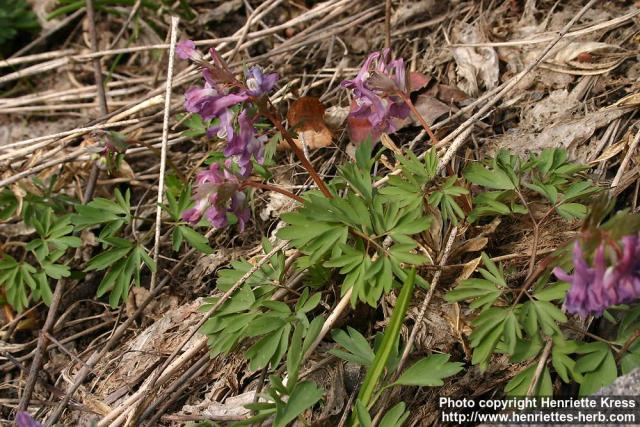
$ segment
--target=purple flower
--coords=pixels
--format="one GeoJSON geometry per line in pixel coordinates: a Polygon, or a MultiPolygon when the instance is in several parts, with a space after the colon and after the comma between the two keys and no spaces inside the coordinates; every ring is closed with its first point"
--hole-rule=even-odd
{"type": "Polygon", "coordinates": [[[205,120],[209,120],[219,116],[230,107],[248,99],[248,95],[244,94],[227,93],[221,88],[217,88],[207,81],[203,88],[193,87],[189,88],[185,94],[185,109],[190,112],[197,113],[205,120]]]}
{"type": "Polygon", "coordinates": [[[33,418],[29,413],[24,411],[19,411],[21,412],[18,412],[15,419],[17,427],[42,427],[42,425],[33,419],[33,418]]]}
{"type": "Polygon", "coordinates": [[[238,156],[238,163],[241,170],[241,174],[245,177],[249,175],[251,171],[251,157],[253,156],[258,163],[262,163],[264,159],[264,144],[255,135],[255,129],[253,125],[253,121],[249,116],[246,110],[243,110],[238,116],[239,132],[228,139],[228,144],[224,151],[224,156],[238,156]]]}
{"type": "Polygon", "coordinates": [[[194,207],[183,212],[182,219],[192,223],[197,223],[204,214],[215,228],[222,228],[228,225],[227,213],[232,213],[238,218],[238,226],[241,232],[249,218],[249,210],[245,195],[241,188],[241,182],[238,176],[231,171],[231,160],[226,160],[224,167],[216,163],[211,165],[208,169],[197,174],[196,185],[193,196],[196,202],[194,207]]]}
{"type": "Polygon", "coordinates": [[[235,133],[233,125],[233,115],[231,111],[225,110],[220,114],[219,119],[220,120],[219,124],[211,127],[207,131],[207,136],[211,138],[215,136],[221,139],[229,141],[235,137],[235,133]]]}
{"type": "Polygon", "coordinates": [[[196,47],[195,43],[191,40],[182,40],[176,44],[176,53],[181,60],[194,59],[199,57],[197,50],[196,52],[196,47]]]}
{"type": "Polygon", "coordinates": [[[270,92],[278,80],[278,75],[275,73],[265,75],[260,67],[254,65],[245,72],[246,93],[254,97],[258,97],[270,92]]]}
{"type": "Polygon", "coordinates": [[[390,49],[385,49],[381,52],[374,52],[366,59],[355,78],[351,80],[344,80],[341,85],[353,91],[355,102],[352,106],[350,116],[356,119],[366,120],[371,128],[371,136],[376,139],[383,133],[394,133],[397,129],[395,121],[408,117],[410,111],[408,107],[397,93],[406,93],[407,89],[405,65],[403,59],[390,60],[390,49]]]}
{"type": "Polygon", "coordinates": [[[612,247],[602,243],[595,249],[593,260],[593,266],[588,265],[579,242],[575,243],[573,253],[574,273],[570,275],[560,268],[556,268],[552,271],[561,280],[571,283],[571,287],[566,298],[565,305],[568,312],[578,314],[584,318],[591,314],[599,316],[609,307],[613,305],[629,303],[634,301],[640,297],[640,238],[636,235],[622,237],[622,248],[621,253],[612,247]]]}

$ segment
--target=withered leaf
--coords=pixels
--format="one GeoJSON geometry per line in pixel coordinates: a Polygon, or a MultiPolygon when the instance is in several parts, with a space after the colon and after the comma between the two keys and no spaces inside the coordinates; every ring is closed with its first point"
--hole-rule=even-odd
{"type": "MultiPolygon", "coordinates": [[[[303,96],[294,101],[287,114],[287,117],[290,127],[296,130],[298,137],[293,141],[301,148],[303,140],[308,149],[315,149],[325,147],[331,144],[332,138],[332,134],[324,120],[325,106],[320,102],[318,98],[309,96],[303,96]]],[[[281,141],[277,148],[283,150],[290,149],[286,141],[281,141]]]]}

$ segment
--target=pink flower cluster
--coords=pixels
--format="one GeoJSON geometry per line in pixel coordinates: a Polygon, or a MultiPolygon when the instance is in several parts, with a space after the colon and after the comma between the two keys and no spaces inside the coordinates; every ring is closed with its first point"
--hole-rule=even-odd
{"type": "Polygon", "coordinates": [[[278,79],[277,73],[266,74],[257,66],[249,68],[245,73],[245,82],[238,82],[214,49],[210,49],[212,63],[205,62],[197,50],[193,41],[187,40],[179,42],[175,50],[181,59],[190,59],[203,67],[202,73],[204,80],[203,87],[190,87],[185,94],[185,110],[199,115],[205,120],[217,119],[217,123],[208,129],[208,136],[226,140],[227,144],[223,152],[227,159],[223,168],[215,164],[206,171],[199,173],[194,194],[197,206],[183,213],[182,218],[195,224],[204,213],[216,228],[227,226],[227,213],[233,213],[238,219],[239,228],[243,229],[249,214],[246,198],[241,185],[252,173],[252,159],[261,164],[264,160],[264,147],[265,137],[257,137],[254,125],[257,114],[251,113],[253,104],[258,101],[272,90],[278,79]],[[234,161],[238,166],[238,172],[233,166],[234,161]]]}
{"type": "Polygon", "coordinates": [[[209,169],[199,172],[196,179],[196,187],[193,195],[196,202],[194,207],[183,212],[182,219],[194,223],[198,222],[204,214],[214,227],[222,228],[228,225],[227,213],[232,213],[237,217],[239,229],[243,230],[245,225],[249,218],[249,210],[246,201],[246,195],[241,189],[241,182],[237,174],[233,173],[231,160],[226,160],[224,167],[217,163],[212,164],[209,169]]]}
{"type": "Polygon", "coordinates": [[[565,301],[565,306],[568,312],[577,314],[584,318],[591,314],[599,316],[603,314],[604,310],[613,305],[630,303],[640,298],[640,235],[632,235],[621,238],[622,248],[615,247],[601,243],[596,249],[593,259],[593,266],[589,266],[579,242],[575,243],[573,254],[574,272],[570,275],[560,268],[556,268],[553,272],[559,279],[570,283],[571,287],[565,301]]]}
{"type": "Polygon", "coordinates": [[[396,121],[408,117],[410,109],[398,94],[407,92],[407,77],[404,62],[402,58],[391,60],[391,49],[384,49],[383,51],[371,53],[365,61],[355,78],[351,80],[343,80],[342,87],[353,90],[354,100],[350,113],[352,118],[365,120],[371,128],[371,137],[375,140],[379,138],[382,133],[392,133],[397,130],[396,121]]]}

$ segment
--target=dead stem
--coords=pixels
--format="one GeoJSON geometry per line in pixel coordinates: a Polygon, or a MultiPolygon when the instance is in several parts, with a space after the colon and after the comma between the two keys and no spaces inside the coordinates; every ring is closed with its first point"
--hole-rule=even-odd
{"type": "Polygon", "coordinates": [[[303,198],[295,194],[277,186],[265,183],[258,182],[256,181],[248,180],[243,183],[243,187],[252,187],[276,192],[288,197],[300,203],[305,203],[303,198]]]}
{"type": "Polygon", "coordinates": [[[386,0],[385,9],[385,48],[390,48],[391,46],[391,4],[391,0],[386,0]]]}
{"type": "Polygon", "coordinates": [[[627,339],[617,355],[616,356],[616,362],[619,362],[620,360],[633,344],[635,342],[640,338],[640,330],[637,330],[636,332],[627,339]]]}
{"type": "Polygon", "coordinates": [[[415,117],[419,122],[425,131],[429,136],[431,140],[431,144],[435,145],[439,143],[438,139],[424,118],[416,108],[408,95],[404,92],[398,91],[397,93],[407,105],[415,117]]]}
{"type": "Polygon", "coordinates": [[[275,115],[272,111],[261,111],[262,115],[266,117],[276,128],[287,142],[292,150],[309,174],[320,190],[327,198],[334,198],[326,185],[313,166],[306,157],[300,148],[296,145],[288,131],[284,127],[279,119],[275,115]]]}

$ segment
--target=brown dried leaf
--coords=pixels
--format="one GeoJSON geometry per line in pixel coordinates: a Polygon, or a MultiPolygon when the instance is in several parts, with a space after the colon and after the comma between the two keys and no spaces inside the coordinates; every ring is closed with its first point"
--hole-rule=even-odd
{"type": "Polygon", "coordinates": [[[116,177],[127,178],[131,180],[135,180],[136,178],[135,172],[133,170],[129,164],[123,159],[119,163],[117,171],[115,171],[115,175],[116,177]]]}
{"type": "MultiPolygon", "coordinates": [[[[442,116],[451,112],[451,107],[431,96],[426,94],[420,94],[414,103],[415,107],[429,125],[434,124],[437,119],[442,116]]],[[[413,121],[417,124],[420,124],[416,121],[413,121]]]]}
{"type": "MultiPolygon", "coordinates": [[[[619,50],[618,46],[611,44],[599,42],[588,41],[586,42],[573,42],[564,47],[557,52],[554,58],[556,63],[569,63],[574,60],[578,59],[581,55],[588,54],[592,54],[597,52],[612,51],[619,50]]],[[[589,61],[579,61],[582,62],[591,62],[589,61]]]]}
{"type": "Polygon", "coordinates": [[[481,261],[481,257],[478,257],[470,261],[465,264],[464,265],[461,272],[459,273],[458,277],[458,281],[460,281],[468,279],[476,270],[481,261]]]}
{"type": "Polygon", "coordinates": [[[413,72],[409,72],[409,86],[410,92],[414,92],[424,88],[431,82],[432,78],[431,76],[419,72],[415,72],[411,71],[413,72]]]}
{"type": "Polygon", "coordinates": [[[324,120],[327,125],[332,129],[338,129],[343,125],[347,118],[349,114],[349,107],[332,106],[327,108],[324,115],[324,120]]]}
{"type": "Polygon", "coordinates": [[[465,253],[481,251],[486,246],[488,242],[488,238],[484,237],[475,237],[465,242],[461,245],[452,250],[451,259],[455,259],[465,253]]]}
{"type": "MultiPolygon", "coordinates": [[[[496,87],[499,79],[499,67],[498,56],[495,50],[491,47],[456,47],[452,49],[453,56],[457,65],[457,73],[461,80],[459,84],[467,93],[473,96],[478,95],[480,84],[481,82],[487,90],[496,87]]],[[[477,25],[471,26],[464,24],[455,27],[453,32],[455,41],[462,44],[475,43],[480,43],[486,41],[486,37],[482,33],[477,25]]]]}
{"type": "Polygon", "coordinates": [[[380,139],[382,144],[387,148],[397,155],[402,155],[402,151],[386,133],[382,133],[380,139]]]}
{"type": "Polygon", "coordinates": [[[599,163],[612,158],[621,152],[622,152],[629,142],[628,138],[626,138],[613,145],[606,148],[602,154],[596,159],[589,163],[594,164],[599,163]]]}
{"type": "Polygon", "coordinates": [[[616,102],[614,105],[624,107],[629,107],[636,106],[640,105],[640,93],[634,93],[623,98],[616,102]]]}
{"type": "Polygon", "coordinates": [[[463,91],[453,86],[441,84],[437,84],[437,98],[443,102],[447,104],[455,103],[459,103],[469,99],[468,95],[463,91]]]}
{"type": "MultiPolygon", "coordinates": [[[[298,131],[298,138],[293,141],[300,147],[302,147],[303,140],[309,149],[316,149],[328,146],[332,141],[332,134],[324,121],[325,106],[320,102],[318,98],[307,96],[303,96],[296,100],[291,106],[287,114],[287,118],[290,126],[298,131]]],[[[286,141],[281,141],[278,147],[281,150],[291,149],[286,141]]]]}

